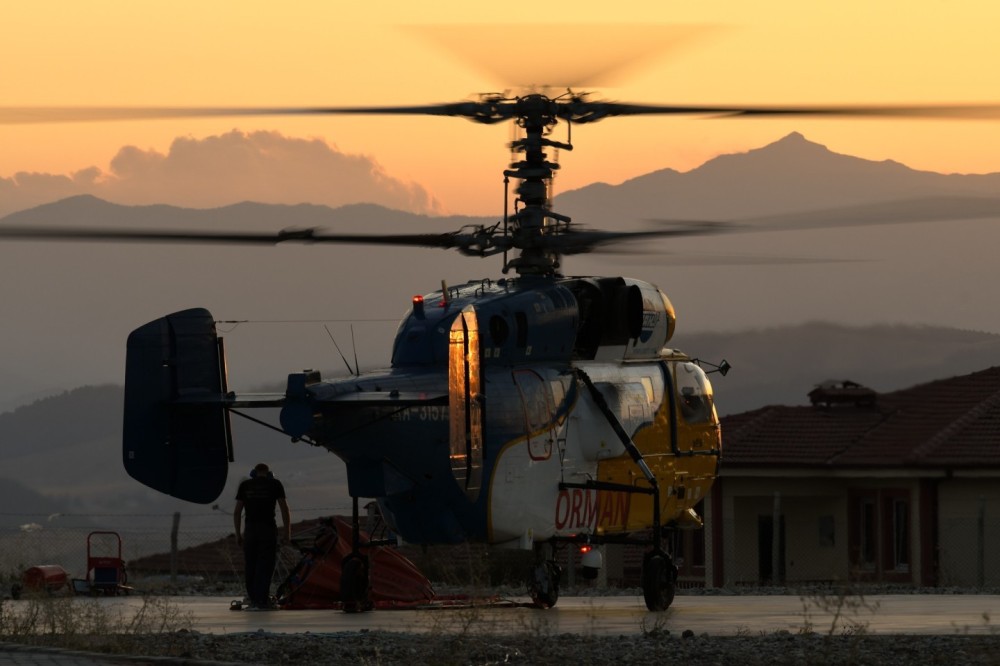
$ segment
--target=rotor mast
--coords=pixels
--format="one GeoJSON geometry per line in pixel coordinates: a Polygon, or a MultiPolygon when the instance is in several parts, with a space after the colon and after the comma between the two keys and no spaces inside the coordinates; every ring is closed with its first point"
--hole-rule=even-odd
{"type": "Polygon", "coordinates": [[[554,141],[546,136],[557,122],[558,102],[540,94],[531,94],[514,101],[516,124],[524,130],[524,137],[511,142],[512,152],[523,154],[523,159],[511,163],[503,175],[520,180],[516,190],[517,198],[515,202],[523,205],[511,216],[513,245],[521,249],[520,255],[508,262],[502,270],[506,273],[512,268],[520,275],[552,276],[556,274],[560,265],[559,256],[543,238],[548,235],[557,235],[569,224],[570,218],[552,211],[549,185],[559,165],[548,160],[545,148],[551,147],[566,150],[572,150],[571,144],[554,141]]]}

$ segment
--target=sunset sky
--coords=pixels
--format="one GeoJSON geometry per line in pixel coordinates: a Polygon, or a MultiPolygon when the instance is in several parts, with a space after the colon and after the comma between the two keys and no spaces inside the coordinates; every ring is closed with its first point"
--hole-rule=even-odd
{"type": "MultiPolygon", "coordinates": [[[[563,67],[557,56],[582,65],[576,74],[599,71],[608,60],[666,41],[672,45],[615,74],[613,86],[597,87],[603,97],[625,101],[686,104],[953,103],[1000,101],[998,85],[1000,3],[884,0],[805,3],[789,0],[615,3],[552,1],[538,4],[385,1],[372,3],[237,1],[40,0],[6,4],[0,14],[0,105],[385,105],[448,102],[552,75],[540,65],[563,67]],[[661,32],[640,29],[622,43],[623,25],[670,25],[661,32]],[[465,24],[479,24],[477,36],[463,43],[453,35],[465,24]],[[520,43],[515,24],[533,25],[534,44],[520,43]],[[537,24],[562,24],[545,34],[537,24]],[[507,63],[504,73],[484,62],[507,63]],[[451,34],[449,48],[439,33],[451,34]]],[[[209,206],[246,198],[339,203],[321,192],[351,170],[361,182],[375,169],[374,188],[396,207],[457,213],[500,214],[501,172],[507,161],[507,126],[484,127],[459,119],[417,117],[261,118],[0,126],[0,203],[34,205],[38,197],[66,195],[81,183],[102,182],[108,198],[126,203],[170,202],[209,206]],[[259,156],[259,183],[247,175],[247,153],[259,156]],[[289,182],[267,176],[277,168],[289,182]]],[[[1000,121],[915,121],[765,119],[639,118],[609,120],[574,131],[575,152],[560,157],[564,168],[556,186],[563,190],[601,180],[613,183],[660,168],[691,169],[717,154],[757,148],[795,130],[835,151],[872,159],[894,159],[916,168],[947,172],[980,173],[1000,171],[1000,121]]]]}

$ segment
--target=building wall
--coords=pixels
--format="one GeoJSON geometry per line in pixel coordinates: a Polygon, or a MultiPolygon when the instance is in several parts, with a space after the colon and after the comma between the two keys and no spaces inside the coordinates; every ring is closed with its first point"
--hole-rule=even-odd
{"type": "Polygon", "coordinates": [[[778,496],[779,523],[784,523],[784,582],[795,582],[846,579],[848,573],[846,543],[846,484],[839,480],[793,479],[726,478],[723,483],[723,518],[724,580],[726,585],[759,584],[762,567],[770,568],[766,561],[772,545],[760,543],[767,535],[767,523],[773,524],[776,492],[778,496]]]}
{"type": "Polygon", "coordinates": [[[954,586],[971,587],[1000,585],[1000,482],[996,479],[953,478],[939,482],[938,488],[939,582],[941,586],[954,586]]]}
{"type": "Polygon", "coordinates": [[[725,586],[759,584],[769,571],[774,583],[836,582],[853,579],[882,580],[906,584],[919,584],[922,561],[919,481],[910,478],[793,478],[771,477],[726,477],[722,479],[723,515],[722,544],[713,544],[713,548],[723,548],[723,580],[725,586]],[[856,509],[850,498],[859,494],[871,498],[875,505],[876,564],[871,570],[859,571],[855,564],[857,536],[848,531],[858,529],[849,513],[856,509]],[[907,532],[908,558],[907,565],[892,569],[887,566],[892,535],[884,509],[887,498],[905,498],[908,502],[907,532]],[[772,543],[761,543],[773,529],[776,492],[778,496],[779,521],[784,524],[784,557],[776,577],[768,560],[772,551],[772,543]]]}

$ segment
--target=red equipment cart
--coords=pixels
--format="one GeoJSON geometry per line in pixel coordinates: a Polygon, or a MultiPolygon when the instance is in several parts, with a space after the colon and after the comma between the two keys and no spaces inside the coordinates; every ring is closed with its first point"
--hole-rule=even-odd
{"type": "Polygon", "coordinates": [[[87,536],[87,572],[85,581],[74,581],[74,583],[84,583],[85,589],[75,591],[97,595],[110,595],[127,594],[132,590],[127,585],[127,577],[124,560],[122,558],[122,542],[119,533],[111,531],[94,531],[87,536]]]}
{"type": "Polygon", "coordinates": [[[42,592],[50,595],[65,588],[71,591],[69,574],[64,568],[58,565],[39,565],[31,567],[24,571],[21,581],[12,585],[11,596],[15,600],[20,598],[23,592],[27,591],[36,592],[42,592]]]}

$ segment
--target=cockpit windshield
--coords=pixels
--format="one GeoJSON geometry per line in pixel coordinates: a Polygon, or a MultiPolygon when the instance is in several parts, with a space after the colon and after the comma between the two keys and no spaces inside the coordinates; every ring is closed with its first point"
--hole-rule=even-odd
{"type": "Polygon", "coordinates": [[[715,421],[715,416],[712,387],[704,371],[695,362],[676,363],[674,376],[676,392],[681,414],[685,421],[690,424],[709,423],[715,421]]]}

